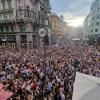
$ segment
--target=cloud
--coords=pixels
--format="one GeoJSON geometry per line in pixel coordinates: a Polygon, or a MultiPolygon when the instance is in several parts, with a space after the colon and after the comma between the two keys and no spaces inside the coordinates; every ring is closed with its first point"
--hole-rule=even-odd
{"type": "Polygon", "coordinates": [[[93,0],[62,0],[64,1],[60,0],[51,0],[51,5],[53,9],[51,10],[54,12],[58,14],[59,15],[63,14],[61,15],[63,15],[65,20],[68,24],[69,25],[76,27],[78,26],[82,26],[86,15],[87,15],[90,9],[91,4],[93,0]]]}
{"type": "Polygon", "coordinates": [[[65,22],[66,21],[68,25],[76,27],[83,26],[84,21],[85,17],[86,16],[76,16],[71,13],[67,12],[63,12],[65,13],[61,13],[58,15],[63,15],[64,17],[65,22]]]}
{"type": "Polygon", "coordinates": [[[72,20],[67,20],[65,19],[68,24],[68,25],[72,26],[77,27],[83,26],[84,20],[86,18],[79,16],[77,17],[76,17],[72,20]]]}
{"type": "Polygon", "coordinates": [[[94,0],[62,0],[64,1],[60,0],[51,0],[51,3],[52,11],[59,13],[66,11],[75,13],[75,15],[80,15],[80,14],[84,15],[86,11],[90,8],[91,2],[94,0]]]}

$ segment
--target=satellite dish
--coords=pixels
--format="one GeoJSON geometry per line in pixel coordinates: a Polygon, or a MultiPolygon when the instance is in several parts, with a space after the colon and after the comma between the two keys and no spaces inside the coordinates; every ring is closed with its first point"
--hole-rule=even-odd
{"type": "Polygon", "coordinates": [[[44,28],[40,28],[39,31],[39,33],[38,33],[41,38],[44,38],[46,35],[46,29],[44,28]]]}

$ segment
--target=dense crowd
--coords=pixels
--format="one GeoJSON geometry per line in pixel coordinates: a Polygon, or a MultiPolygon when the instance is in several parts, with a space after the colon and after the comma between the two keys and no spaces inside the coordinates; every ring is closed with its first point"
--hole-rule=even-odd
{"type": "Polygon", "coordinates": [[[97,48],[92,46],[75,45],[71,44],[66,44],[68,45],[51,46],[47,47],[46,51],[46,63],[45,65],[44,53],[43,48],[37,49],[18,49],[4,48],[0,48],[0,84],[3,84],[5,91],[13,92],[13,95],[9,98],[7,99],[10,100],[12,97],[12,100],[72,100],[73,86],[74,81],[75,79],[75,75],[76,71],[86,74],[95,76],[100,77],[100,47],[97,48]]]}

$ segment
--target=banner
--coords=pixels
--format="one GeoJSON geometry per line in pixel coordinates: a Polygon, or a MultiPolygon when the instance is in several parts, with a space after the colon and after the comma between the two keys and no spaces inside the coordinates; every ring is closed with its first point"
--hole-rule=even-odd
{"type": "Polygon", "coordinates": [[[11,92],[6,91],[2,88],[4,87],[1,83],[0,86],[0,100],[6,100],[14,94],[11,92]]]}

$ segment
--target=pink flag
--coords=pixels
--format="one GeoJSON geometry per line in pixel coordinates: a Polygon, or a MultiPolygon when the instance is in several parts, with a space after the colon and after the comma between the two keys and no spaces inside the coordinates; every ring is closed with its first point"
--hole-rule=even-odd
{"type": "Polygon", "coordinates": [[[8,92],[3,89],[4,86],[1,84],[0,85],[0,100],[6,100],[14,94],[12,92],[8,92]]]}

